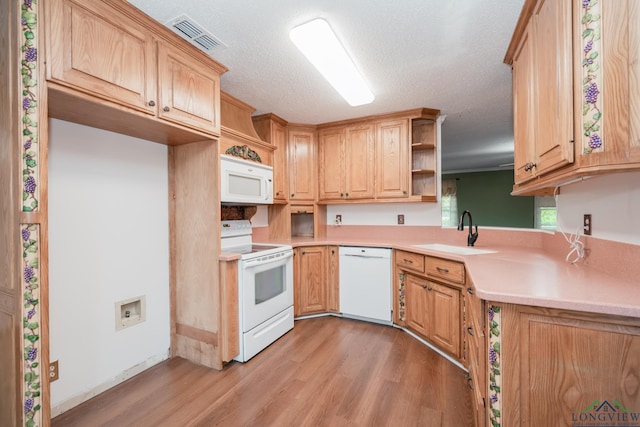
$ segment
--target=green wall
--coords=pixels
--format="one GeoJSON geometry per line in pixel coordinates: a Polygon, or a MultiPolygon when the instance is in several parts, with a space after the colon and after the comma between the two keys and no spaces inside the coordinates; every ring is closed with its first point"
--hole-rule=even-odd
{"type": "Polygon", "coordinates": [[[481,226],[492,226],[522,228],[535,228],[534,207],[534,196],[510,196],[513,185],[513,170],[505,170],[503,171],[477,172],[467,173],[443,174],[442,179],[457,179],[457,208],[460,215],[465,209],[471,212],[474,224],[481,226]]]}

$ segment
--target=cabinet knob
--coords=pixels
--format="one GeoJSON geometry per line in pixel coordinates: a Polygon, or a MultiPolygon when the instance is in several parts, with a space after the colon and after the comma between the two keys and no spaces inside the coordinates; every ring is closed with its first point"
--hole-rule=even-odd
{"type": "Polygon", "coordinates": [[[170,111],[170,107],[166,106],[163,108],[164,113],[165,112],[169,112],[170,111]]]}
{"type": "Polygon", "coordinates": [[[276,195],[280,195],[280,192],[278,191],[274,194],[276,195]]]}
{"type": "Polygon", "coordinates": [[[340,197],[344,197],[344,193],[340,193],[340,197]]]}
{"type": "Polygon", "coordinates": [[[467,329],[468,333],[470,336],[474,336],[474,334],[472,326],[469,326],[467,329]]]}
{"type": "Polygon", "coordinates": [[[349,197],[349,193],[346,193],[346,197],[349,197]]]}
{"type": "Polygon", "coordinates": [[[422,285],[423,290],[424,289],[427,289],[427,285],[422,285]]]}
{"type": "Polygon", "coordinates": [[[406,196],[407,192],[406,189],[405,191],[404,189],[403,194],[405,194],[406,196]]]}
{"type": "Polygon", "coordinates": [[[155,101],[151,100],[148,102],[148,106],[154,107],[156,105],[155,101]]]}
{"type": "Polygon", "coordinates": [[[467,290],[467,292],[471,295],[475,294],[474,293],[474,291],[472,287],[468,287],[467,290]]]}
{"type": "Polygon", "coordinates": [[[532,162],[528,162],[524,167],[524,170],[527,171],[529,171],[537,167],[537,164],[532,162]]]}
{"type": "Polygon", "coordinates": [[[291,197],[294,197],[294,193],[293,194],[292,192],[291,197]]]}

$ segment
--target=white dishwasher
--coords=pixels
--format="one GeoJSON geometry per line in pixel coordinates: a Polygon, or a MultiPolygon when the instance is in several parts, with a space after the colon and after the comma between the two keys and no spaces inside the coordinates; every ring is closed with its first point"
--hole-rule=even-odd
{"type": "Polygon", "coordinates": [[[345,317],[359,318],[380,323],[388,324],[392,323],[391,303],[392,299],[391,249],[381,248],[341,246],[339,250],[339,266],[340,310],[345,317]]]}

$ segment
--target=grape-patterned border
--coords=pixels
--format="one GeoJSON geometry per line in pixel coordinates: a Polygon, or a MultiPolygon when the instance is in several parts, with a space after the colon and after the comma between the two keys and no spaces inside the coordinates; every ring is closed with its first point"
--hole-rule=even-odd
{"type": "Polygon", "coordinates": [[[405,291],[406,293],[405,284],[405,274],[400,272],[399,276],[398,299],[398,322],[405,322],[405,291]]]}
{"type": "Polygon", "coordinates": [[[23,402],[25,427],[35,427],[42,424],[41,401],[41,392],[42,380],[40,346],[40,329],[41,313],[39,304],[40,296],[40,253],[39,249],[40,233],[40,227],[36,224],[21,224],[21,240],[23,245],[22,262],[22,282],[23,308],[22,312],[23,326],[23,371],[24,377],[23,402]]]}
{"type": "Polygon", "coordinates": [[[603,151],[603,114],[602,101],[599,96],[602,85],[601,60],[599,56],[602,50],[601,41],[601,13],[600,0],[581,0],[582,50],[583,57],[582,62],[582,82],[583,88],[582,121],[583,136],[582,141],[584,154],[588,154],[603,151]]]}
{"type": "Polygon", "coordinates": [[[39,134],[38,127],[39,116],[38,105],[38,73],[37,50],[37,0],[22,0],[20,21],[22,37],[21,55],[20,62],[22,106],[21,112],[22,132],[22,166],[23,186],[22,190],[23,202],[22,208],[23,212],[33,212],[39,209],[39,180],[40,176],[38,164],[39,160],[38,139],[39,134]]]}
{"type": "Polygon", "coordinates": [[[501,314],[499,306],[489,305],[488,310],[488,324],[489,328],[488,335],[488,357],[489,363],[488,367],[489,389],[489,416],[492,427],[501,427],[501,376],[500,357],[501,339],[500,335],[501,329],[501,314]]]}

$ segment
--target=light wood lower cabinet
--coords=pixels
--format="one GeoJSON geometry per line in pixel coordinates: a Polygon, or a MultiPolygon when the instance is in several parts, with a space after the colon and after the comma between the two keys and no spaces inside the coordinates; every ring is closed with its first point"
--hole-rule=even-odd
{"type": "Polygon", "coordinates": [[[591,420],[601,422],[605,419],[613,425],[636,425],[638,421],[629,424],[640,412],[640,319],[566,311],[508,304],[494,303],[500,312],[500,321],[491,326],[500,332],[499,370],[501,386],[498,392],[491,390],[493,407],[499,404],[500,424],[510,426],[584,425],[591,420]],[[628,424],[621,424],[623,417],[627,417],[628,424]]]}
{"type": "Polygon", "coordinates": [[[406,298],[406,319],[407,327],[419,334],[438,347],[456,358],[461,358],[461,329],[460,290],[456,288],[437,283],[430,280],[409,274],[405,274],[406,298]]]}
{"type": "Polygon", "coordinates": [[[339,246],[327,246],[328,266],[327,272],[328,292],[328,303],[327,310],[334,313],[340,312],[339,293],[339,246]]]}
{"type": "Polygon", "coordinates": [[[463,341],[464,345],[463,354],[463,358],[466,366],[469,371],[468,382],[472,397],[472,409],[474,416],[474,426],[479,427],[485,425],[486,409],[486,358],[487,346],[485,337],[484,306],[484,302],[475,296],[473,287],[469,286],[463,293],[464,309],[464,325],[463,332],[465,336],[463,341]]]}
{"type": "Polygon", "coordinates": [[[307,246],[294,249],[294,314],[298,316],[315,313],[326,312],[328,307],[327,264],[327,246],[307,246]]]}

